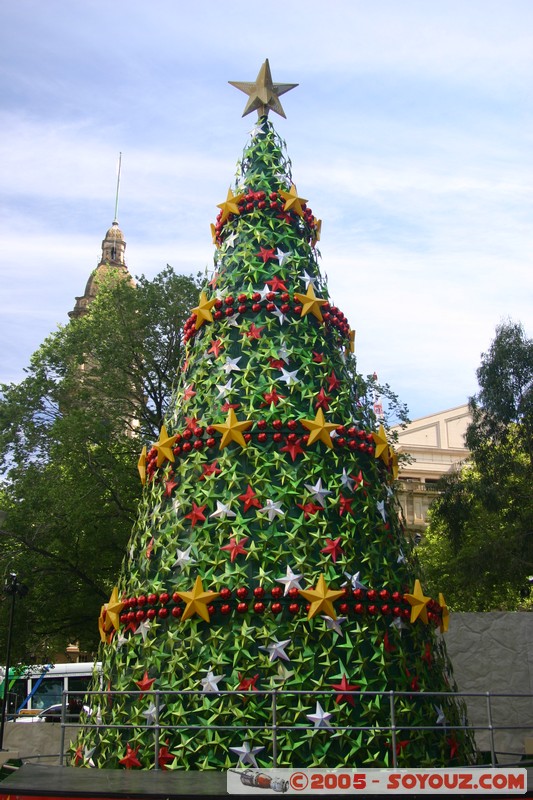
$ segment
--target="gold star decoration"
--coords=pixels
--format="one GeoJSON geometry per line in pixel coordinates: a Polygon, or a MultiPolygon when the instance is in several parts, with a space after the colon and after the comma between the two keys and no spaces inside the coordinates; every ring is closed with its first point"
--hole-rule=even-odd
{"type": "Polygon", "coordinates": [[[302,205],[307,203],[307,199],[298,196],[296,187],[293,183],[289,191],[281,190],[279,193],[285,201],[284,211],[288,211],[291,210],[299,216],[303,218],[304,212],[302,205]]]}
{"type": "Polygon", "coordinates": [[[199,300],[199,305],[195,308],[192,309],[192,313],[196,315],[195,328],[197,331],[206,322],[213,322],[213,317],[211,310],[216,302],[216,298],[208,300],[204,291],[202,291],[199,300]]]}
{"type": "Polygon", "coordinates": [[[375,453],[375,458],[381,458],[387,466],[390,460],[390,451],[386,433],[383,424],[381,424],[378,433],[374,432],[372,435],[376,446],[375,453]]]}
{"type": "Polygon", "coordinates": [[[336,424],[326,422],[322,408],[319,408],[314,420],[301,420],[301,423],[310,433],[308,440],[308,445],[312,445],[315,441],[319,440],[323,442],[328,448],[333,449],[333,443],[331,439],[330,432],[337,428],[336,424]]]}
{"type": "Polygon", "coordinates": [[[215,592],[204,591],[201,578],[197,575],[192,591],[184,592],[175,592],[186,604],[182,617],[182,621],[196,614],[209,623],[210,619],[207,607],[213,600],[219,596],[219,593],[215,592]]]}
{"type": "Polygon", "coordinates": [[[157,451],[157,468],[161,467],[163,463],[167,460],[174,462],[175,458],[174,457],[173,448],[177,437],[168,435],[165,424],[161,428],[159,440],[153,445],[157,451]]]}
{"type": "Polygon", "coordinates": [[[399,462],[397,454],[389,447],[390,463],[393,481],[397,479],[399,472],[399,462]]]}
{"type": "Polygon", "coordinates": [[[321,306],[325,305],[328,301],[316,297],[313,285],[309,283],[306,294],[298,293],[294,292],[294,296],[302,305],[302,309],[301,316],[303,317],[310,313],[314,315],[318,321],[322,322],[323,320],[321,309],[321,306]]]}
{"type": "Polygon", "coordinates": [[[321,236],[322,220],[315,218],[313,218],[314,225],[314,229],[312,241],[312,246],[314,247],[320,239],[321,236]]]}
{"type": "Polygon", "coordinates": [[[273,83],[268,59],[266,59],[260,69],[255,82],[245,82],[229,81],[229,84],[249,95],[242,117],[257,109],[258,117],[267,116],[270,109],[285,118],[286,118],[283,108],[279,100],[279,96],[298,86],[298,84],[287,84],[273,83]]]}
{"type": "Polygon", "coordinates": [[[414,588],[412,594],[404,594],[404,598],[412,606],[410,623],[414,623],[419,617],[423,623],[428,624],[428,618],[427,605],[431,600],[431,598],[424,596],[420,581],[416,578],[414,588]]]}
{"type": "Polygon", "coordinates": [[[138,469],[142,485],[144,486],[146,483],[146,465],[147,449],[145,445],[143,448],[137,464],[138,469]]]}
{"type": "Polygon", "coordinates": [[[441,633],[447,632],[449,627],[449,610],[443,595],[442,593],[439,593],[439,603],[441,607],[441,612],[442,614],[440,628],[441,633]]]}
{"type": "Polygon", "coordinates": [[[106,619],[110,619],[111,622],[116,631],[118,630],[120,623],[120,613],[124,607],[124,602],[120,601],[117,587],[114,587],[109,601],[106,608],[106,619]]]}
{"type": "Polygon", "coordinates": [[[246,448],[247,445],[242,432],[248,429],[254,423],[249,420],[239,421],[236,416],[233,408],[229,408],[226,423],[214,424],[211,426],[222,434],[222,439],[220,443],[220,449],[226,447],[230,442],[234,441],[246,448]]]}
{"type": "Polygon", "coordinates": [[[350,329],[349,334],[349,352],[353,354],[355,351],[355,340],[356,332],[354,329],[350,329]]]}
{"type": "Polygon", "coordinates": [[[215,246],[217,243],[217,232],[214,224],[212,222],[210,225],[211,236],[212,238],[212,242],[215,246]]]}
{"type": "Polygon", "coordinates": [[[222,210],[221,222],[224,223],[228,218],[230,214],[240,215],[239,204],[238,206],[239,201],[242,197],[242,195],[234,196],[231,187],[228,191],[226,200],[222,203],[216,206],[222,210]]]}
{"type": "Polygon", "coordinates": [[[106,612],[106,604],[101,606],[100,614],[98,620],[98,627],[101,640],[104,644],[108,642],[107,635],[108,631],[110,630],[112,626],[107,619],[106,612]]]}
{"type": "Polygon", "coordinates": [[[325,581],[324,575],[321,575],[318,580],[317,585],[315,589],[299,590],[299,594],[303,596],[306,600],[310,601],[311,605],[308,614],[308,620],[321,612],[335,620],[337,618],[333,606],[333,602],[344,594],[343,590],[330,590],[325,581]]]}

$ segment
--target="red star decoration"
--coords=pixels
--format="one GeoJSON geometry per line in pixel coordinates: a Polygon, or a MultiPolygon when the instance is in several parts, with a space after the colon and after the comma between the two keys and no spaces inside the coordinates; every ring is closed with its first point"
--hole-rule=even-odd
{"type": "Polygon", "coordinates": [[[282,211],[276,216],[280,219],[289,223],[293,222],[291,216],[288,212],[282,211]]]}
{"type": "MultiPolygon", "coordinates": [[[[410,684],[410,688],[414,691],[420,691],[419,682],[418,683],[418,678],[416,675],[411,679],[410,684]]],[[[405,672],[405,673],[408,679],[411,678],[411,673],[406,667],[405,672]]]]}
{"type": "Polygon", "coordinates": [[[209,282],[209,284],[213,290],[215,288],[218,280],[219,274],[218,272],[215,272],[209,282]]]}
{"type": "Polygon", "coordinates": [[[342,517],[343,514],[353,514],[351,506],[353,502],[353,498],[348,498],[341,495],[339,497],[340,506],[339,513],[342,517]]]}
{"type": "Polygon", "coordinates": [[[266,282],[270,287],[273,292],[282,291],[288,291],[287,288],[282,280],[276,276],[266,282]]]}
{"type": "Polygon", "coordinates": [[[307,520],[321,509],[320,505],[311,502],[303,504],[297,504],[297,508],[298,507],[303,510],[304,514],[304,519],[307,520]]]}
{"type": "Polygon", "coordinates": [[[431,666],[432,660],[431,645],[427,642],[426,641],[424,654],[422,656],[422,660],[426,662],[428,666],[431,666]]]}
{"type": "Polygon", "coordinates": [[[356,691],[360,690],[360,685],[353,685],[349,684],[345,675],[343,675],[340,683],[336,684],[332,684],[332,688],[340,692],[335,699],[335,703],[339,704],[344,701],[348,702],[350,705],[355,706],[355,699],[353,695],[347,694],[343,694],[342,692],[356,691]]]}
{"type": "Polygon", "coordinates": [[[186,423],[186,427],[191,430],[194,431],[195,428],[198,427],[198,419],[195,417],[186,417],[185,419],[186,423]]]}
{"type": "Polygon", "coordinates": [[[355,487],[359,489],[359,486],[363,486],[368,483],[364,480],[363,475],[361,470],[360,470],[358,475],[356,476],[352,476],[352,477],[355,482],[355,487]]]}
{"type": "Polygon", "coordinates": [[[202,474],[199,478],[200,481],[204,480],[208,477],[212,475],[217,475],[221,473],[221,469],[218,466],[218,461],[216,460],[211,464],[202,464],[202,474]]]}
{"type": "Polygon", "coordinates": [[[320,408],[326,411],[330,410],[329,409],[329,403],[331,399],[330,397],[326,395],[324,390],[325,389],[321,388],[316,397],[314,405],[315,409],[320,408]]]}
{"type": "MultiPolygon", "coordinates": [[[[141,692],[149,691],[154,683],[156,679],[149,678],[147,669],[144,674],[144,675],[141,681],[137,681],[135,682],[141,692]]],[[[140,697],[141,698],[145,695],[141,694],[140,697]]]]}
{"type": "Polygon", "coordinates": [[[272,404],[277,405],[281,399],[285,399],[286,396],[280,395],[277,392],[276,388],[274,387],[271,392],[267,392],[263,394],[265,401],[265,405],[270,405],[272,404]]]}
{"type": "Polygon", "coordinates": [[[386,631],[383,638],[383,646],[385,650],[385,651],[391,653],[395,651],[396,649],[389,640],[388,631],[386,631]]]}
{"type": "Polygon", "coordinates": [[[191,520],[191,527],[195,526],[196,522],[203,522],[206,518],[203,512],[206,508],[206,504],[198,507],[193,500],[193,510],[189,514],[184,517],[191,520]]]}
{"type": "Polygon", "coordinates": [[[264,326],[259,328],[253,323],[251,323],[250,328],[243,333],[250,339],[254,339],[259,340],[261,337],[261,333],[264,329],[264,326]]]}
{"type": "Polygon", "coordinates": [[[447,743],[450,747],[450,759],[455,758],[458,754],[459,749],[457,741],[454,734],[451,737],[447,739],[447,743]]]}
{"type": "Polygon", "coordinates": [[[186,388],[184,392],[183,398],[185,402],[187,401],[196,395],[196,393],[193,389],[192,387],[193,385],[192,384],[187,387],[186,388]]]}
{"type": "Polygon", "coordinates": [[[174,760],[175,756],[170,753],[167,744],[159,747],[159,755],[158,759],[159,767],[163,770],[167,769],[166,765],[170,763],[174,760]]]}
{"type": "Polygon", "coordinates": [[[301,446],[301,440],[298,439],[293,442],[286,442],[285,446],[280,449],[281,452],[288,452],[291,456],[293,463],[298,455],[304,453],[304,451],[301,446]]]}
{"type": "Polygon", "coordinates": [[[254,675],[252,678],[246,678],[242,676],[240,672],[238,673],[239,683],[237,689],[248,691],[257,691],[256,684],[259,678],[259,674],[254,675]]]}
{"type": "Polygon", "coordinates": [[[403,749],[404,749],[408,746],[409,742],[409,740],[397,740],[396,745],[396,755],[400,755],[403,749]]]}
{"type": "Polygon", "coordinates": [[[248,484],[246,492],[238,497],[238,499],[242,500],[244,504],[244,513],[251,507],[261,508],[261,503],[257,497],[251,486],[248,484]]]}
{"type": "Polygon", "coordinates": [[[277,259],[278,258],[275,250],[271,248],[260,247],[260,251],[254,255],[260,258],[265,264],[271,259],[277,259]]]}
{"type": "Polygon", "coordinates": [[[269,359],[270,368],[280,370],[284,368],[285,364],[286,363],[282,360],[271,357],[269,359]]]}
{"type": "Polygon", "coordinates": [[[336,390],[341,387],[341,382],[335,375],[334,371],[332,371],[330,377],[329,375],[327,379],[328,383],[328,391],[331,392],[336,390]]]}
{"type": "Polygon", "coordinates": [[[141,746],[137,746],[134,750],[129,743],[127,745],[126,754],[123,758],[119,760],[119,763],[124,765],[128,769],[135,767],[141,767],[141,764],[137,757],[140,747],[141,746]]]}
{"type": "Polygon", "coordinates": [[[171,475],[173,476],[169,476],[168,480],[165,481],[165,496],[167,497],[171,497],[173,489],[178,485],[178,483],[174,478],[175,476],[171,475]]]}
{"type": "Polygon", "coordinates": [[[235,537],[231,536],[229,544],[221,547],[221,550],[230,552],[230,560],[232,564],[236,559],[239,554],[247,555],[247,552],[244,547],[250,537],[243,537],[238,543],[235,537]]]}
{"type": "Polygon", "coordinates": [[[324,357],[322,353],[320,353],[313,351],[313,353],[312,358],[313,362],[318,364],[323,363],[324,357]]]}
{"type": "Polygon", "coordinates": [[[326,537],[326,546],[319,551],[330,555],[334,563],[336,563],[337,558],[341,556],[344,552],[341,547],[340,542],[341,537],[337,537],[337,538],[333,540],[326,537]]]}
{"type": "Polygon", "coordinates": [[[221,410],[225,413],[226,413],[231,409],[235,410],[239,408],[241,404],[237,403],[232,404],[226,401],[221,407],[221,410]]]}
{"type": "Polygon", "coordinates": [[[74,761],[76,765],[81,761],[83,760],[83,749],[81,745],[78,745],[75,752],[74,757],[74,761]]]}
{"type": "Polygon", "coordinates": [[[150,560],[151,556],[153,550],[154,542],[154,538],[152,537],[148,545],[146,552],[146,558],[150,560]]]}
{"type": "Polygon", "coordinates": [[[217,339],[212,341],[209,350],[208,348],[208,353],[213,353],[218,358],[220,351],[224,349],[224,346],[221,339],[217,339]]]}

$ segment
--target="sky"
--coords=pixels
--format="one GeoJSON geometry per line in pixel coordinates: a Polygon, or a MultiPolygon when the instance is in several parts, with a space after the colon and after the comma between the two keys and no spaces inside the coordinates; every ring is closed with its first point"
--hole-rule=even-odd
{"type": "Polygon", "coordinates": [[[153,277],[168,263],[187,275],[212,268],[214,251],[209,229],[234,177],[235,167],[253,127],[255,114],[241,117],[247,98],[227,81],[254,81],[264,59],[269,58],[274,82],[300,84],[281,98],[288,119],[270,115],[287,148],[297,189],[323,223],[319,262],[332,298],[357,332],[356,353],[361,374],[376,372],[408,406],[413,419],[462,405],[477,389],[476,370],[502,320],[521,321],[531,336],[533,297],[533,3],[529,0],[442,0],[438,3],[425,0],[269,0],[265,3],[164,0],[2,0],[0,14],[0,382],[20,381],[31,356],[47,335],[68,322],[68,314],[100,257],[102,240],[114,217],[118,154],[123,153],[118,219],[127,243],[126,260],[131,274],[153,277]]]}

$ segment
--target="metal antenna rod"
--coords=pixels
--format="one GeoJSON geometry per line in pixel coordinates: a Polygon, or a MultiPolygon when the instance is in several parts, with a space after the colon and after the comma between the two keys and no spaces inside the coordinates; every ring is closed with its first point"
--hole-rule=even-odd
{"type": "Polygon", "coordinates": [[[119,155],[116,190],[115,207],[114,218],[114,222],[118,222],[118,210],[119,194],[121,171],[121,164],[122,154],[120,151],[119,155]]]}

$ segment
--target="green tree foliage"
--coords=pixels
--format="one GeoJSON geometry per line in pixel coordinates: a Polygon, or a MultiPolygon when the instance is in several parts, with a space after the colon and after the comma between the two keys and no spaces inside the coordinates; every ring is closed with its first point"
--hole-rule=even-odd
{"type": "Polygon", "coordinates": [[[528,579],[533,573],[533,504],[531,490],[533,475],[533,340],[528,339],[521,324],[506,322],[497,327],[495,338],[488,352],[483,354],[477,374],[480,390],[469,402],[473,420],[467,431],[466,442],[471,452],[470,463],[461,471],[443,481],[443,493],[432,508],[430,525],[425,542],[419,550],[430,589],[437,586],[448,595],[453,609],[474,611],[498,609],[517,609],[529,599],[528,579]]]}
{"type": "Polygon", "coordinates": [[[166,267],[152,282],[142,277],[135,287],[112,277],[101,288],[87,315],[71,322],[48,337],[33,356],[23,382],[0,387],[0,452],[5,475],[0,497],[4,515],[0,545],[1,563],[30,586],[30,594],[17,608],[16,656],[32,661],[46,658],[50,653],[64,648],[69,639],[79,640],[85,649],[93,650],[99,637],[95,622],[101,602],[107,601],[133,521],[141,486],[135,466],[142,442],[156,439],[166,411],[182,353],[180,330],[186,315],[198,297],[196,282],[166,267]]]}

